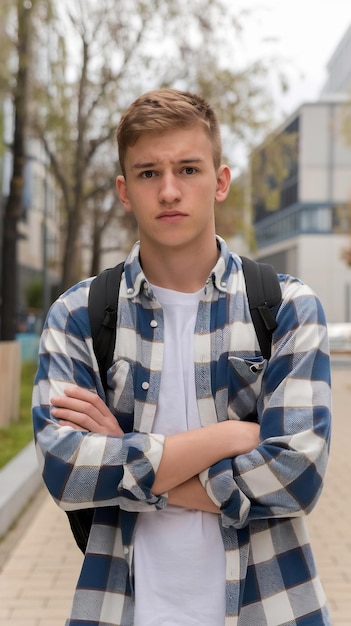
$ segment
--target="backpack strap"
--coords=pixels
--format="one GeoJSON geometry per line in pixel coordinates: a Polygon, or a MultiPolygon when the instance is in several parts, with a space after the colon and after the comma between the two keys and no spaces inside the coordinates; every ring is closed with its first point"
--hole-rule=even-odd
{"type": "Polygon", "coordinates": [[[115,343],[117,318],[118,300],[120,282],[124,267],[124,261],[114,267],[104,270],[95,277],[91,283],[88,300],[88,310],[94,351],[97,358],[102,384],[106,394],[107,387],[107,372],[112,362],[115,343]]]}
{"type": "Polygon", "coordinates": [[[241,257],[251,315],[263,357],[269,359],[271,355],[271,346],[272,334],[277,325],[275,317],[277,310],[282,298],[280,283],[276,272],[271,265],[257,262],[245,257],[241,257]]]}

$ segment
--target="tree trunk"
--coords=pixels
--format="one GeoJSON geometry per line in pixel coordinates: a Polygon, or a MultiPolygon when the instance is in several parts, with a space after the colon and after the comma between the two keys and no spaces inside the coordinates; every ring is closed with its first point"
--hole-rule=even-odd
{"type": "Polygon", "coordinates": [[[96,206],[93,213],[92,244],[91,251],[90,275],[94,276],[98,274],[100,270],[101,250],[101,245],[102,231],[99,222],[99,210],[96,206]]]}
{"type": "Polygon", "coordinates": [[[68,217],[67,224],[66,241],[64,249],[61,290],[65,291],[77,283],[81,278],[81,255],[80,236],[81,220],[79,206],[75,210],[71,210],[68,217]]]}
{"type": "Polygon", "coordinates": [[[27,118],[27,91],[29,75],[30,17],[31,8],[24,8],[23,0],[18,0],[17,4],[18,26],[18,65],[16,86],[14,96],[14,129],[13,152],[13,170],[10,185],[10,193],[4,208],[1,274],[1,286],[2,290],[0,340],[9,341],[14,339],[16,330],[17,271],[17,256],[18,222],[22,213],[22,197],[24,181],[25,151],[25,134],[27,118]]]}

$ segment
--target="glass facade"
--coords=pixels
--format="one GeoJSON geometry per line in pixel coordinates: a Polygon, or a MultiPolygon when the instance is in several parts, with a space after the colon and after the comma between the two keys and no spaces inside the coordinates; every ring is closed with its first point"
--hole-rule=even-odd
{"type": "Polygon", "coordinates": [[[335,224],[335,215],[336,207],[329,205],[312,205],[296,204],[288,208],[272,213],[265,219],[255,223],[256,239],[259,248],[280,241],[303,234],[325,234],[333,232],[335,224]]]}
{"type": "Polygon", "coordinates": [[[298,202],[298,155],[299,133],[299,117],[297,116],[281,133],[273,137],[253,154],[251,165],[252,195],[252,204],[255,227],[260,222],[275,213],[290,207],[298,202]]]}

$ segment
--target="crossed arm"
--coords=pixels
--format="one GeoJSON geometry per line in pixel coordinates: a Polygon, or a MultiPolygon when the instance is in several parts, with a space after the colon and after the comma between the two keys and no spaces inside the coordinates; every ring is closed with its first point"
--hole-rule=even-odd
{"type": "MultiPolygon", "coordinates": [[[[193,508],[218,514],[219,510],[206,493],[198,478],[199,473],[225,458],[229,458],[252,451],[258,444],[259,426],[255,423],[229,420],[198,429],[172,435],[166,437],[161,461],[156,474],[152,490],[157,496],[168,491],[168,502],[174,505],[193,508]]],[[[64,396],[51,398],[53,416],[63,425],[67,425],[77,430],[83,430],[120,437],[124,434],[115,417],[100,397],[86,389],[74,386],[67,386],[64,396]]]]}

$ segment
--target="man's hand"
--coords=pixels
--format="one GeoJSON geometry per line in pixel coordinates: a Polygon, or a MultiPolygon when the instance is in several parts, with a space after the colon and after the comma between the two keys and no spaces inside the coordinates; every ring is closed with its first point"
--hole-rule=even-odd
{"type": "Polygon", "coordinates": [[[187,481],[170,490],[168,493],[168,504],[190,509],[193,509],[216,514],[220,514],[220,510],[208,496],[197,475],[187,481]]]}
{"type": "Polygon", "coordinates": [[[120,427],[117,420],[103,401],[98,395],[86,389],[72,385],[68,385],[64,391],[65,395],[58,397],[52,397],[51,402],[54,407],[51,414],[58,420],[61,425],[67,425],[77,430],[82,430],[97,433],[117,436],[122,437],[124,433],[120,427]]]}

